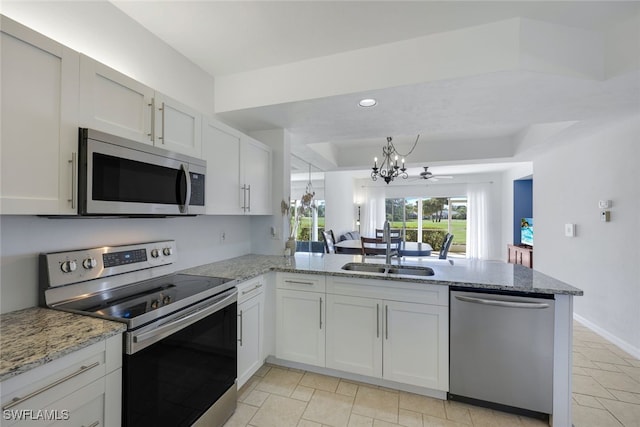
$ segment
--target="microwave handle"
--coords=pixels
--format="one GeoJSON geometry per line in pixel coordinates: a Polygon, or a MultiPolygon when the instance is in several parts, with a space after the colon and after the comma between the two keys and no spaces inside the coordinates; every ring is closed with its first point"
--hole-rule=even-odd
{"type": "Polygon", "coordinates": [[[184,197],[184,203],[179,205],[179,209],[181,213],[187,213],[190,202],[191,194],[191,182],[188,164],[181,164],[180,171],[186,183],[186,191],[184,197]]]}

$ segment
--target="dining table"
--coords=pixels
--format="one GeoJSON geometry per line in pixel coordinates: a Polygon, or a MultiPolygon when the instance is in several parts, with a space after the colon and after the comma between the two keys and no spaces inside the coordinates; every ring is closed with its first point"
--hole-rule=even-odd
{"type": "MultiPolygon", "coordinates": [[[[399,256],[413,256],[417,257],[426,256],[430,256],[433,250],[433,249],[428,243],[416,242],[411,242],[401,241],[398,250],[399,256]]],[[[351,239],[337,242],[334,245],[337,254],[362,254],[362,244],[360,239],[351,239]]],[[[382,249],[386,248],[386,243],[380,243],[375,246],[382,249]]]]}

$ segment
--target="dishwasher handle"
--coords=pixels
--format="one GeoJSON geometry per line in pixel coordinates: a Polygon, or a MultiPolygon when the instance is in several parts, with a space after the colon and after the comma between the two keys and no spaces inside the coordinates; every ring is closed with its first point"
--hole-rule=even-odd
{"type": "Polygon", "coordinates": [[[519,302],[511,301],[496,300],[483,298],[471,297],[456,295],[455,298],[460,301],[478,304],[510,308],[535,309],[545,309],[550,307],[550,305],[546,303],[519,302]]]}

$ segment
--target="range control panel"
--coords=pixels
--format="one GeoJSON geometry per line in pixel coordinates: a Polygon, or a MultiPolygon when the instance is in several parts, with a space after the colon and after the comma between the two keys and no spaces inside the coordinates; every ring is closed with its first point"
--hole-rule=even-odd
{"type": "Polygon", "coordinates": [[[85,281],[169,264],[173,263],[176,257],[176,249],[175,240],[143,243],[139,244],[118,246],[106,246],[97,248],[40,254],[40,268],[41,274],[47,274],[46,280],[49,287],[61,286],[85,281]]]}

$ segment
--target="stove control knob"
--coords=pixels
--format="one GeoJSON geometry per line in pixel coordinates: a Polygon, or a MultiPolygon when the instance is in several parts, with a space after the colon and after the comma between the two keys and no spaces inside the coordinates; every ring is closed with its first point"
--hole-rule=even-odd
{"type": "Polygon", "coordinates": [[[158,249],[152,249],[151,252],[151,256],[154,258],[158,258],[160,255],[160,253],[158,249]]]}
{"type": "Polygon", "coordinates": [[[70,273],[76,270],[77,266],[77,264],[75,260],[68,260],[70,261],[65,261],[60,265],[61,270],[65,273],[70,273]]]}
{"type": "Polygon", "coordinates": [[[157,309],[159,307],[160,301],[158,300],[153,300],[151,303],[151,309],[157,309]]]}
{"type": "Polygon", "coordinates": [[[96,259],[92,258],[88,258],[83,260],[82,264],[85,269],[91,269],[95,267],[96,267],[97,263],[96,259]]]}
{"type": "Polygon", "coordinates": [[[163,304],[164,305],[169,304],[171,301],[171,297],[169,296],[164,296],[163,301],[162,300],[163,304]]]}
{"type": "Polygon", "coordinates": [[[173,254],[173,249],[170,247],[166,247],[163,249],[163,253],[165,256],[169,256],[173,254]]]}

